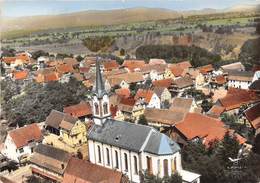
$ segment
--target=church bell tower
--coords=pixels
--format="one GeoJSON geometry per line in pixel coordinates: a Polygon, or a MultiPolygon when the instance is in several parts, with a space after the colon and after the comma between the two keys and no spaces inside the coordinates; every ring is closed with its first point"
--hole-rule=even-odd
{"type": "Polygon", "coordinates": [[[97,58],[96,63],[96,80],[95,85],[93,88],[92,106],[93,112],[93,119],[95,124],[98,125],[103,125],[107,119],[111,117],[110,108],[109,99],[107,91],[106,91],[100,68],[100,58],[97,58]]]}

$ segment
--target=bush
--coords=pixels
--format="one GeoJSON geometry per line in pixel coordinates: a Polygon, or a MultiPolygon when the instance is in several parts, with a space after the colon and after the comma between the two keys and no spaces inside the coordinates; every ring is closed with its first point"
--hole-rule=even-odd
{"type": "Polygon", "coordinates": [[[103,36],[99,37],[89,37],[84,40],[83,39],[83,43],[90,51],[94,52],[103,51],[107,51],[109,47],[110,47],[114,44],[115,40],[110,36],[103,36]]]}

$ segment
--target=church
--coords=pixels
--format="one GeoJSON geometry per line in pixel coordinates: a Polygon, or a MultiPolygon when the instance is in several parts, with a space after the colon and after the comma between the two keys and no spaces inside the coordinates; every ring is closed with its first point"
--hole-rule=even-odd
{"type": "Polygon", "coordinates": [[[179,145],[164,134],[149,126],[141,125],[124,121],[118,121],[111,118],[109,99],[108,93],[105,89],[104,82],[101,74],[99,59],[96,62],[96,80],[95,87],[93,87],[93,95],[92,102],[94,124],[90,130],[88,136],[89,158],[90,162],[107,168],[116,170],[126,175],[131,182],[139,183],[141,178],[140,176],[145,172],[161,177],[170,176],[174,173],[178,173],[182,176],[183,182],[200,183],[200,175],[192,172],[187,171],[182,169],[180,149],[179,145]]]}

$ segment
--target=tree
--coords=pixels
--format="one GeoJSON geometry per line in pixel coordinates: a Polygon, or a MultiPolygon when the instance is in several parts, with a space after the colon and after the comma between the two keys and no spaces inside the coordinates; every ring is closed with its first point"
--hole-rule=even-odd
{"type": "Polygon", "coordinates": [[[46,52],[42,50],[37,50],[39,51],[36,51],[32,53],[32,57],[33,59],[37,59],[41,56],[49,56],[49,53],[46,52]]]}
{"type": "Polygon", "coordinates": [[[138,124],[144,125],[148,125],[147,119],[146,119],[144,115],[140,115],[138,122],[138,124]]]}
{"type": "Polygon", "coordinates": [[[83,43],[90,51],[95,52],[101,51],[104,52],[108,50],[114,43],[115,41],[113,37],[109,36],[102,36],[98,37],[89,37],[84,40],[83,39],[83,43]]]}
{"type": "Polygon", "coordinates": [[[240,148],[240,145],[235,135],[231,136],[229,132],[226,132],[223,139],[220,143],[216,150],[216,155],[223,165],[227,166],[225,167],[231,166],[231,161],[230,163],[229,158],[233,158],[233,159],[237,158],[238,152],[240,148]]]}
{"type": "Polygon", "coordinates": [[[164,177],[163,180],[164,183],[182,183],[182,177],[177,173],[172,174],[170,177],[164,177]]]}
{"type": "Polygon", "coordinates": [[[256,153],[260,155],[260,133],[255,137],[254,142],[253,151],[256,153]]]}
{"type": "Polygon", "coordinates": [[[201,106],[204,112],[207,112],[211,109],[213,105],[212,101],[204,100],[203,99],[201,106]]]}
{"type": "Polygon", "coordinates": [[[27,86],[23,89],[23,94],[16,97],[7,97],[7,100],[2,106],[5,113],[5,117],[8,121],[10,125],[17,125],[21,126],[35,122],[39,122],[44,121],[51,111],[53,109],[60,111],[63,111],[63,108],[67,106],[79,103],[81,100],[85,100],[86,96],[89,92],[83,84],[72,77],[68,83],[50,82],[44,86],[36,83],[32,83],[27,86]]]}
{"type": "Polygon", "coordinates": [[[124,56],[125,55],[125,51],[122,47],[120,50],[120,56],[124,56]]]}
{"type": "Polygon", "coordinates": [[[84,58],[80,55],[79,54],[76,58],[77,61],[79,62],[83,60],[84,58]]]}

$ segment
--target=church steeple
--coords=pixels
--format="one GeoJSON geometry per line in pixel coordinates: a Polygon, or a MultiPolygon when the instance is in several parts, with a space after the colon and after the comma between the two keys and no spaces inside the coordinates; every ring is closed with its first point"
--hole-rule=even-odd
{"type": "Polygon", "coordinates": [[[98,125],[102,125],[105,123],[106,119],[110,118],[111,115],[110,110],[109,98],[107,93],[105,89],[104,80],[103,82],[102,74],[100,68],[100,60],[101,59],[97,58],[96,63],[96,78],[95,87],[93,88],[93,92],[94,94],[92,99],[93,117],[94,123],[98,125]]]}
{"type": "Polygon", "coordinates": [[[105,89],[104,83],[101,72],[100,67],[100,58],[97,58],[96,63],[96,81],[95,85],[94,92],[98,98],[102,98],[105,94],[107,94],[106,90],[105,89]]]}

